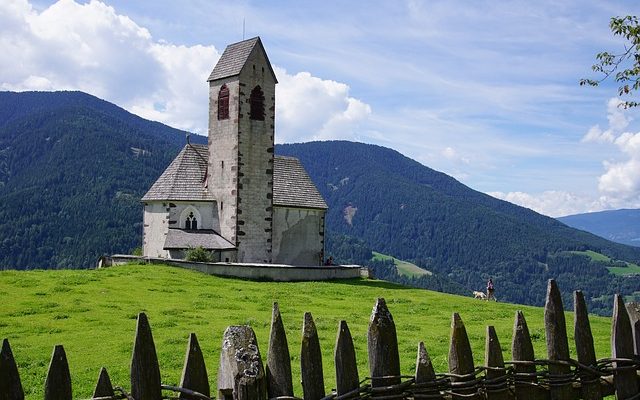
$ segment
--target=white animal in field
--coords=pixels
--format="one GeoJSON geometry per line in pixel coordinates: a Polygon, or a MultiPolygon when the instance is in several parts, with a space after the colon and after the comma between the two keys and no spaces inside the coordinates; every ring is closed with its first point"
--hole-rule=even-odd
{"type": "Polygon", "coordinates": [[[484,292],[477,291],[473,291],[473,295],[475,299],[477,299],[486,300],[487,296],[486,295],[484,292]]]}

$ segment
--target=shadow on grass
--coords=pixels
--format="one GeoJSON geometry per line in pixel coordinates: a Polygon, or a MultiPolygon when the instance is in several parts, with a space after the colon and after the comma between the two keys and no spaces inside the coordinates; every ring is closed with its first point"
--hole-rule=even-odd
{"type": "Polygon", "coordinates": [[[419,289],[413,287],[401,285],[401,284],[380,280],[375,280],[359,278],[355,278],[353,279],[338,279],[327,281],[336,284],[340,284],[354,286],[361,286],[378,288],[399,290],[404,289],[419,289]]]}

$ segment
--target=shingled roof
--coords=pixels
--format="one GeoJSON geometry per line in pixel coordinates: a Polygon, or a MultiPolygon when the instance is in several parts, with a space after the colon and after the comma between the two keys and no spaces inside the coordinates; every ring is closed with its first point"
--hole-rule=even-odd
{"type": "Polygon", "coordinates": [[[236,43],[228,45],[209,76],[208,81],[211,81],[239,75],[242,69],[255,46],[258,45],[263,53],[274,79],[277,84],[277,80],[259,36],[236,43]]]}
{"type": "Polygon", "coordinates": [[[235,249],[236,247],[231,243],[212,230],[186,230],[173,228],[168,230],[163,249],[168,250],[194,248],[200,246],[205,249],[210,250],[224,250],[235,249]]]}
{"type": "Polygon", "coordinates": [[[206,184],[205,179],[207,171],[207,167],[208,153],[206,145],[192,144],[187,144],[183,149],[152,186],[142,199],[142,201],[159,200],[214,201],[214,199],[205,186],[206,184]]]}
{"type": "Polygon", "coordinates": [[[273,204],[281,206],[324,209],[328,209],[327,205],[306,171],[298,159],[292,157],[278,156],[274,156],[274,163],[273,192],[273,204]]]}

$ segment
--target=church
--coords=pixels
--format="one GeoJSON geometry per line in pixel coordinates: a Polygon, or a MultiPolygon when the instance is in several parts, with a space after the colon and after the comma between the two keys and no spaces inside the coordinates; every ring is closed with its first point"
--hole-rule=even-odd
{"type": "Polygon", "coordinates": [[[209,76],[209,120],[207,145],[188,143],[141,199],[144,206],[143,256],[176,259],[184,258],[186,250],[200,246],[213,254],[215,261],[245,263],[271,263],[297,265],[321,265],[324,257],[324,228],[327,205],[298,159],[274,155],[275,93],[276,77],[260,38],[258,37],[228,45],[209,76]]]}

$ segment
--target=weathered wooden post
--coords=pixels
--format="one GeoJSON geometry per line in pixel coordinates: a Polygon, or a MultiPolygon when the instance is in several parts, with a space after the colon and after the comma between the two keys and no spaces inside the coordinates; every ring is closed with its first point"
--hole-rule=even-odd
{"type": "Polygon", "coordinates": [[[2,348],[0,352],[0,400],[24,400],[24,394],[18,370],[8,339],[3,340],[2,348]]]}
{"type": "Polygon", "coordinates": [[[485,346],[485,355],[486,379],[485,383],[487,399],[492,400],[507,400],[513,398],[509,390],[508,385],[506,371],[501,347],[494,326],[487,326],[485,346]]]}
{"type": "Polygon", "coordinates": [[[274,302],[273,306],[270,337],[266,368],[267,384],[267,389],[269,398],[284,396],[293,396],[293,390],[291,369],[290,356],[286,335],[279,308],[278,303],[274,302]]]}
{"type": "Polygon", "coordinates": [[[400,372],[400,364],[396,330],[392,315],[389,311],[383,298],[378,298],[373,308],[370,320],[368,332],[368,350],[369,366],[371,378],[371,384],[372,388],[384,386],[395,385],[401,383],[400,372]]]}
{"type": "Polygon", "coordinates": [[[301,380],[304,400],[317,400],[321,399],[325,396],[321,349],[316,327],[313,319],[311,313],[305,311],[302,332],[301,359],[301,380]]]}
{"type": "Polygon", "coordinates": [[[45,384],[44,396],[44,400],[72,400],[72,391],[70,373],[65,351],[62,345],[56,345],[52,355],[45,384]]]}
{"type": "Polygon", "coordinates": [[[355,351],[351,334],[346,321],[342,320],[339,324],[334,351],[334,358],[336,377],[336,387],[337,395],[340,396],[359,388],[359,379],[355,351]]]}
{"type": "Polygon", "coordinates": [[[632,326],[632,330],[634,338],[634,352],[636,359],[640,359],[640,304],[636,302],[631,302],[626,304],[626,306],[630,319],[632,326]]]}
{"type": "Polygon", "coordinates": [[[156,351],[150,326],[147,317],[145,313],[139,313],[138,317],[130,371],[131,396],[137,400],[159,400],[162,398],[161,389],[161,380],[159,366],[156,351]]]}
{"type": "Polygon", "coordinates": [[[452,319],[451,328],[450,348],[448,360],[449,366],[449,372],[458,376],[452,378],[453,388],[452,392],[455,394],[460,394],[467,398],[475,399],[480,397],[472,395],[478,391],[473,383],[476,380],[474,374],[475,370],[471,348],[465,326],[459,314],[454,312],[452,319]]]}
{"type": "MultiPolygon", "coordinates": [[[[590,326],[586,304],[582,291],[574,291],[574,333],[578,362],[584,365],[592,367],[596,367],[596,356],[594,347],[593,338],[590,326]]],[[[584,400],[598,400],[602,399],[601,387],[598,375],[582,372],[580,377],[581,395],[584,400]]]]}
{"type": "Polygon", "coordinates": [[[563,304],[560,291],[555,280],[551,279],[548,282],[547,295],[544,312],[545,331],[548,359],[551,361],[548,367],[550,383],[550,389],[551,399],[566,400],[571,400],[575,398],[573,392],[572,381],[573,377],[570,365],[556,362],[567,362],[570,358],[563,304]]]}
{"type": "Polygon", "coordinates": [[[106,368],[102,367],[100,371],[98,380],[92,396],[93,398],[104,397],[115,396],[111,381],[106,368]]]}
{"type": "Polygon", "coordinates": [[[267,400],[266,379],[255,333],[249,326],[230,326],[224,331],[218,373],[218,400],[240,400],[267,400]]]}
{"type": "Polygon", "coordinates": [[[416,388],[415,393],[430,399],[442,399],[444,398],[436,387],[436,375],[430,358],[424,345],[424,342],[420,342],[418,346],[416,365],[415,378],[416,388]]]}
{"type": "MultiPolygon", "coordinates": [[[[612,358],[617,359],[633,359],[634,355],[633,344],[633,337],[631,325],[628,313],[623,300],[619,294],[615,294],[614,303],[612,327],[612,358]]],[[[613,366],[619,369],[614,372],[614,385],[616,389],[616,399],[621,400],[631,398],[639,393],[638,380],[635,368],[629,368],[628,363],[614,361],[613,366]]]]}
{"type": "MultiPolygon", "coordinates": [[[[204,395],[210,398],[210,389],[206,367],[201,349],[195,333],[191,333],[189,339],[186,352],[184,365],[180,382],[180,387],[194,391],[204,395]]],[[[180,399],[192,399],[192,397],[182,393],[180,395],[180,399]]]]}
{"type": "Polygon", "coordinates": [[[535,360],[533,346],[527,324],[522,311],[517,311],[514,324],[512,343],[512,358],[514,362],[515,382],[515,395],[516,399],[522,399],[539,400],[546,399],[548,394],[544,389],[537,386],[536,367],[533,361],[535,360]],[[519,361],[524,363],[517,363],[519,361]]]}

